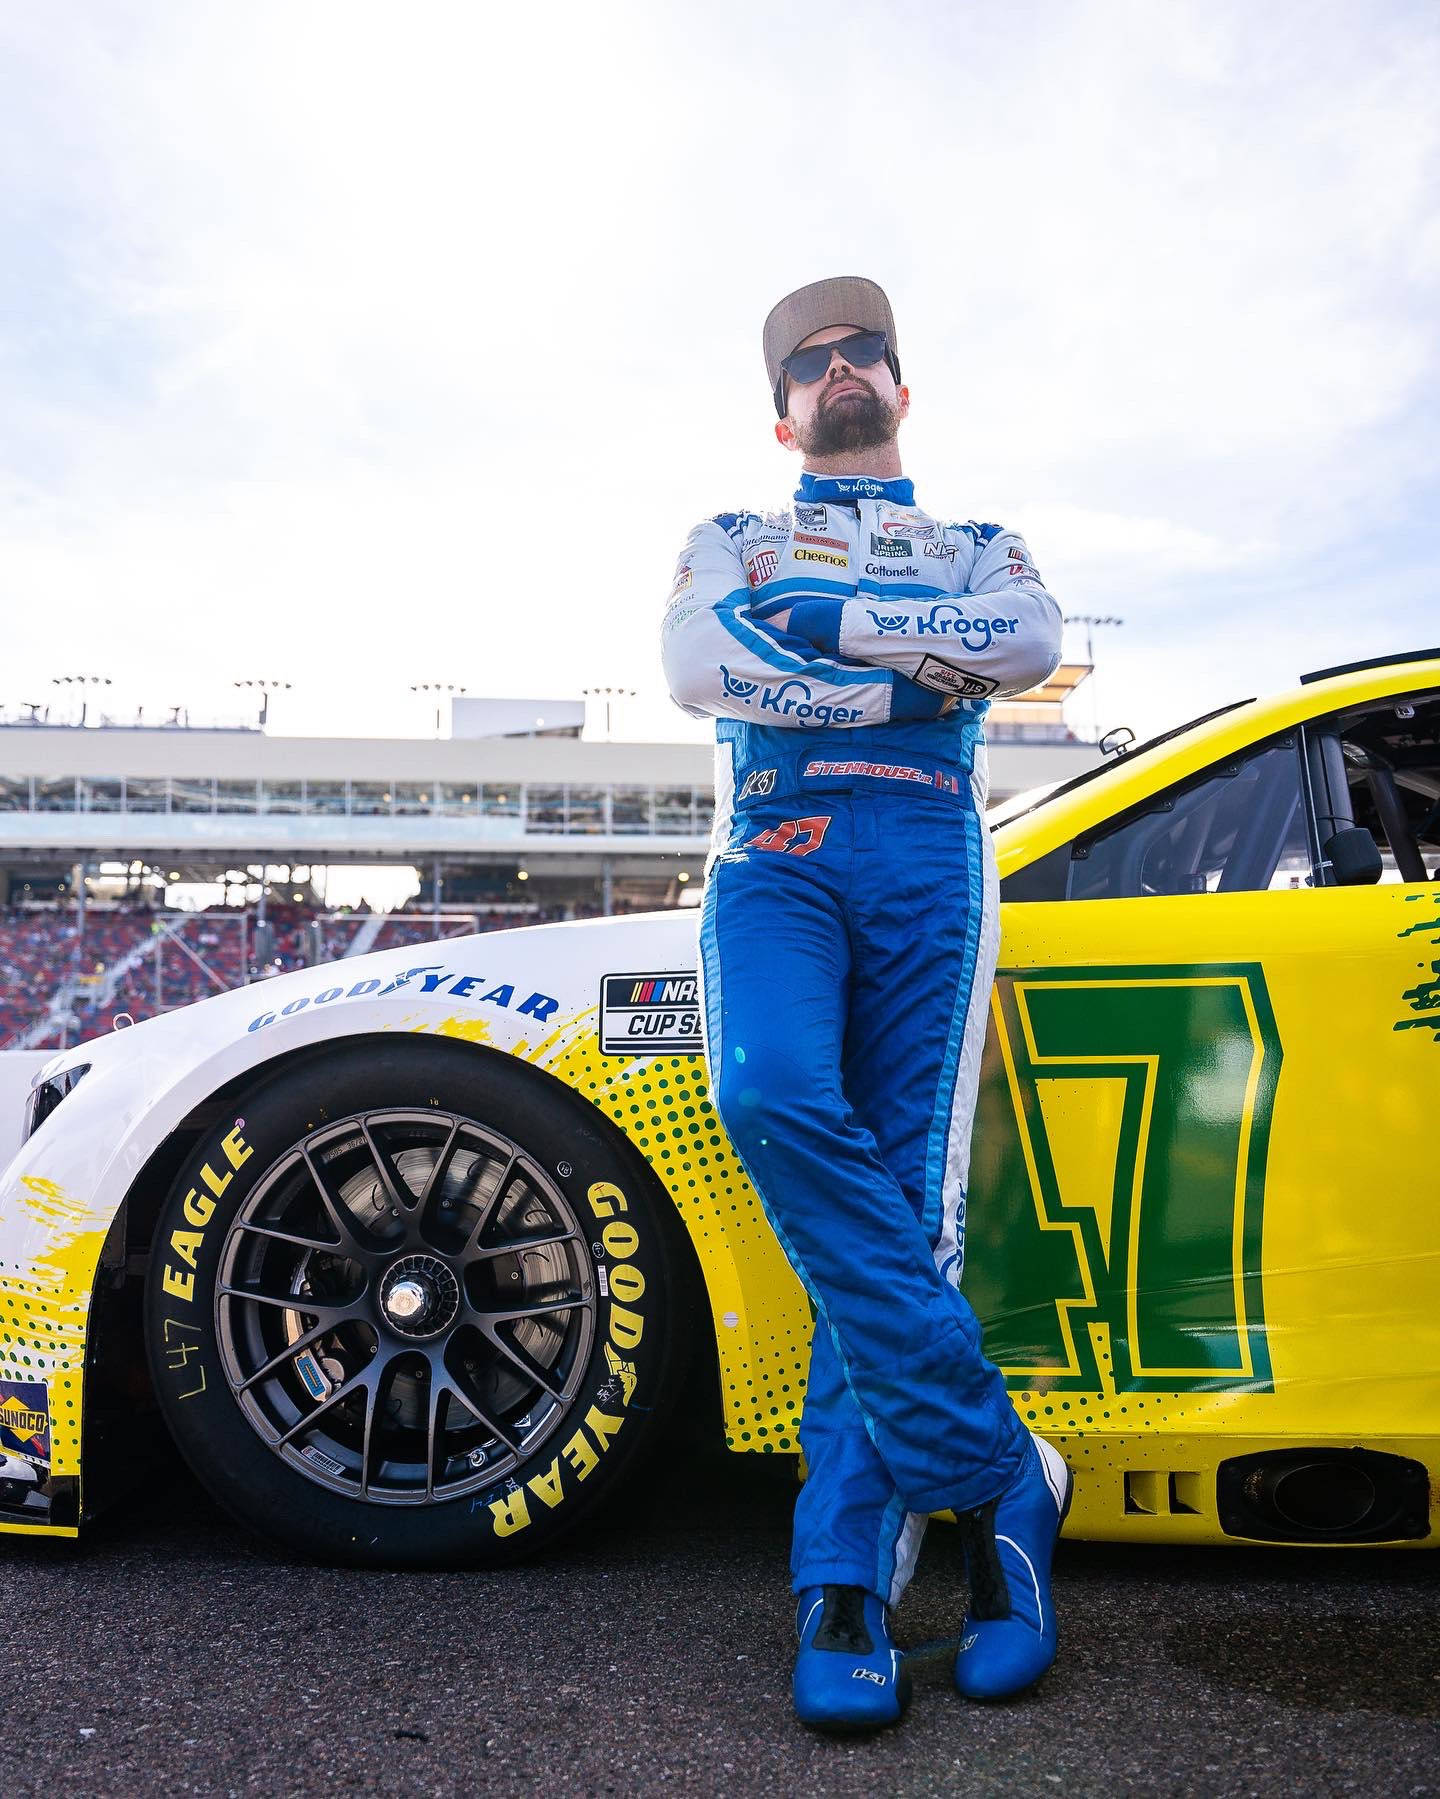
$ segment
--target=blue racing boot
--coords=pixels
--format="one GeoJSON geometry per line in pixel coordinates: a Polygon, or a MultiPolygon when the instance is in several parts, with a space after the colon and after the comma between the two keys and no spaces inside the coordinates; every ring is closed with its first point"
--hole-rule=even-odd
{"type": "Polygon", "coordinates": [[[886,1607],[876,1596],[856,1586],[828,1585],[803,1589],[799,1599],[796,1624],[800,1640],[793,1683],[796,1716],[807,1725],[837,1731],[857,1731],[882,1727],[899,1721],[910,1698],[910,1681],[889,1635],[886,1607]]]}
{"type": "Polygon", "coordinates": [[[1073,1492],[1073,1477],[1058,1451],[1038,1437],[1032,1437],[1030,1453],[1012,1485],[996,1500],[960,1516],[971,1595],[954,1667],[955,1686],[968,1698],[988,1700],[1006,1698],[1029,1687],[1049,1669],[1056,1654],[1056,1623],[1050,1588],[1051,1554],[1073,1492]]]}

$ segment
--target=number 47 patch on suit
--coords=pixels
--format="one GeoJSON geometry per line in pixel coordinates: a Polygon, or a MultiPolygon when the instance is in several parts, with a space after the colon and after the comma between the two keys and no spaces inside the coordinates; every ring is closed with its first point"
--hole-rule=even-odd
{"type": "Polygon", "coordinates": [[[744,847],[802,855],[810,854],[820,847],[831,820],[830,814],[783,821],[774,827],[762,831],[747,841],[744,847]]]}

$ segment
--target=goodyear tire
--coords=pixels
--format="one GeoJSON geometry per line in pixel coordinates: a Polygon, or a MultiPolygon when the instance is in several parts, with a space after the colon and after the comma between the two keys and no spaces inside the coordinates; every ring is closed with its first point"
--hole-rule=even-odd
{"type": "Polygon", "coordinates": [[[201,1482],[232,1513],[259,1532],[318,1558],[370,1565],[499,1565],[547,1546],[612,1493],[654,1434],[686,1374],[696,1277],[680,1224],[590,1107],[547,1078],[501,1055],[445,1042],[370,1037],[270,1077],[206,1133],[161,1208],[147,1277],[146,1334],[154,1384],[175,1439],[201,1482]]]}

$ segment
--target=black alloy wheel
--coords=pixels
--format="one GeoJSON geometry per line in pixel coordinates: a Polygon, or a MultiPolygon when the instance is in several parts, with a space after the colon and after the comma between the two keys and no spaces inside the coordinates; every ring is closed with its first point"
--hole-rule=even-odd
{"type": "Polygon", "coordinates": [[[260,1439],[308,1478],[376,1504],[411,1504],[456,1497],[486,1486],[524,1461],[570,1415],[594,1336],[597,1299],[594,1265],[576,1216],[557,1186],[512,1140],[451,1112],[380,1109],[321,1127],[274,1163],[232,1223],[222,1254],[217,1325],[226,1379],[260,1439]]]}
{"type": "Polygon", "coordinates": [[[357,1038],[262,1082],[204,1135],[160,1211],[147,1282],[146,1331],[155,1389],[178,1444],[209,1491],[253,1528],[324,1558],[389,1565],[504,1562],[540,1548],[595,1507],[651,1440],[686,1376],[699,1293],[693,1254],[669,1203],[601,1117],[560,1084],[493,1051],[428,1039],[357,1038]]]}

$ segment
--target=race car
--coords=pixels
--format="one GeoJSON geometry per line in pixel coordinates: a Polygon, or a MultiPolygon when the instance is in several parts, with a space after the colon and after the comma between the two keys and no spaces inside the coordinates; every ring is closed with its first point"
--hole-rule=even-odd
{"type": "MultiPolygon", "coordinates": [[[[215,997],[55,1057],[31,1089],[24,1142],[0,1182],[0,1530],[72,1536],[107,1502],[156,1411],[203,1485],[244,1524],[304,1553],[357,1564],[501,1563],[545,1546],[620,1487],[677,1403],[716,1391],[732,1449],[793,1455],[813,1318],[708,1100],[692,911],[512,930],[356,958],[215,997]]],[[[1433,1544],[1440,1451],[1440,1284],[1429,1214],[1440,1053],[1440,649],[1322,672],[1270,699],[1241,701],[1140,746],[993,820],[1005,906],[970,1181],[965,1285],[1024,1419],[1058,1446],[1078,1475],[1069,1535],[1127,1541],[1433,1544]]]]}

